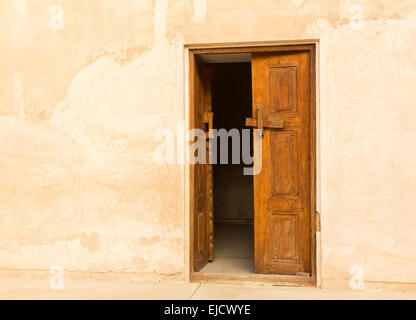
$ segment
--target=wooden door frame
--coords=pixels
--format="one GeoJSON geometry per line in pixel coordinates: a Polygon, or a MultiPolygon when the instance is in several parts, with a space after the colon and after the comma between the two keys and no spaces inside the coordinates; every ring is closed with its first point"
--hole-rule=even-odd
{"type": "Polygon", "coordinates": [[[187,165],[185,176],[188,176],[187,183],[189,193],[184,207],[188,209],[189,216],[185,224],[185,237],[187,244],[185,247],[185,258],[188,269],[187,272],[189,282],[200,282],[246,284],[264,284],[279,285],[302,286],[317,286],[317,252],[316,233],[319,229],[320,224],[317,220],[316,201],[317,197],[316,174],[317,154],[316,145],[316,90],[317,84],[316,73],[317,47],[319,40],[302,40],[304,41],[266,42],[211,44],[191,44],[185,45],[185,86],[189,91],[185,90],[185,105],[188,105],[188,120],[188,128],[192,129],[193,120],[195,111],[193,98],[194,94],[194,88],[193,77],[195,69],[194,60],[195,56],[203,54],[234,53],[277,52],[286,52],[309,51],[310,55],[310,73],[311,77],[310,104],[310,170],[311,192],[311,261],[312,271],[310,277],[286,275],[240,274],[206,274],[198,272],[193,272],[193,241],[194,237],[193,222],[193,211],[194,205],[193,201],[194,191],[194,167],[191,165],[187,165]]]}

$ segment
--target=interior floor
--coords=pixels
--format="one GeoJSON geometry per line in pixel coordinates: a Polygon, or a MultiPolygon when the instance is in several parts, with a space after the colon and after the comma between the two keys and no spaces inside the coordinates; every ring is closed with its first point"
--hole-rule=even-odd
{"type": "Polygon", "coordinates": [[[254,273],[254,229],[253,225],[245,224],[228,224],[215,224],[214,229],[214,260],[206,265],[200,272],[205,273],[224,273],[241,274],[254,273]]]}

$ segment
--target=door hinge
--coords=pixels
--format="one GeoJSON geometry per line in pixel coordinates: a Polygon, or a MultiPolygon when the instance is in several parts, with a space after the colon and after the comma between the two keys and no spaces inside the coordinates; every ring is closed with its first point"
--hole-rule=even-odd
{"type": "Polygon", "coordinates": [[[206,133],[207,138],[213,138],[213,112],[205,112],[204,115],[204,124],[205,122],[208,126],[208,129],[206,133]]]}
{"type": "Polygon", "coordinates": [[[321,231],[321,216],[319,212],[316,212],[316,231],[319,232],[321,231]]]}
{"type": "Polygon", "coordinates": [[[310,273],[304,272],[298,272],[297,271],[296,276],[306,277],[310,277],[310,273]]]}

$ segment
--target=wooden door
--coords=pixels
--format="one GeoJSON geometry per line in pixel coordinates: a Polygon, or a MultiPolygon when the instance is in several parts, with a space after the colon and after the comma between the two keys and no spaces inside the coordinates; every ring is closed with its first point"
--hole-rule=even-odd
{"type": "Polygon", "coordinates": [[[300,275],[304,276],[311,273],[311,234],[310,123],[311,110],[310,91],[310,54],[308,50],[304,52],[262,53],[252,53],[253,110],[253,116],[256,117],[258,108],[262,108],[263,120],[258,122],[263,124],[262,159],[262,169],[260,174],[254,176],[255,227],[255,269],[256,273],[275,274],[300,275]],[[267,124],[279,123],[279,120],[284,120],[283,128],[267,127],[267,124]]]}
{"type": "Polygon", "coordinates": [[[205,131],[206,137],[206,163],[197,163],[192,166],[192,170],[193,176],[192,180],[194,184],[191,207],[191,211],[193,215],[192,223],[193,227],[193,271],[199,271],[214,257],[213,234],[214,230],[213,223],[213,183],[212,166],[209,162],[209,134],[208,130],[212,127],[212,117],[213,119],[211,100],[211,70],[194,56],[192,56],[193,60],[193,86],[194,90],[193,99],[194,116],[191,120],[191,128],[197,128],[205,131]]]}

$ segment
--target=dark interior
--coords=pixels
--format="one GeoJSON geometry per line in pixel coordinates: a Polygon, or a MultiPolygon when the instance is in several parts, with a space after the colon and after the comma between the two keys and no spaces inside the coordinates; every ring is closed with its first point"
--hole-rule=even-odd
{"type": "MultiPolygon", "coordinates": [[[[241,129],[246,128],[244,125],[246,117],[251,117],[252,111],[251,72],[251,63],[218,63],[210,65],[212,69],[212,106],[214,114],[213,127],[216,129],[225,128],[227,131],[233,128],[239,129],[241,139],[241,129]]],[[[253,176],[243,176],[243,170],[244,164],[231,164],[231,145],[232,139],[229,137],[229,147],[228,164],[213,164],[214,193],[214,216],[216,222],[253,223],[253,176]]],[[[221,155],[219,148],[217,148],[218,160],[221,155]]]]}
{"type": "MultiPolygon", "coordinates": [[[[238,129],[240,133],[240,164],[231,164],[231,147],[232,139],[228,138],[228,164],[213,164],[214,228],[214,260],[203,268],[200,272],[214,273],[249,274],[254,273],[254,209],[253,176],[243,175],[243,168],[248,166],[241,162],[241,131],[245,126],[245,118],[252,116],[251,63],[219,63],[210,65],[212,72],[212,107],[214,114],[213,129],[238,129]]],[[[217,155],[220,160],[220,148],[217,144],[217,155]]]]}

